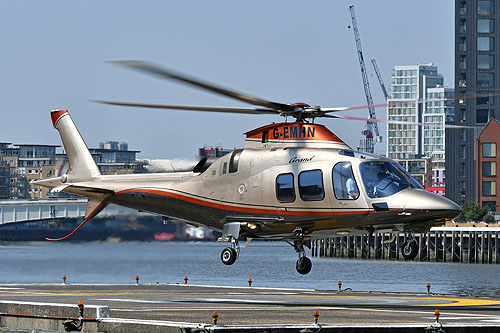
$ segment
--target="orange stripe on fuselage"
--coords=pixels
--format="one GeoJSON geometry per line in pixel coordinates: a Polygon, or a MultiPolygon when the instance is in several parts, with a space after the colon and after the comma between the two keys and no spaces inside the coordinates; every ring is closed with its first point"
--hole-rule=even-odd
{"type": "Polygon", "coordinates": [[[116,193],[116,195],[127,193],[148,193],[177,199],[208,207],[229,211],[241,212],[245,213],[268,214],[293,215],[321,215],[319,216],[336,215],[361,214],[365,214],[369,213],[369,210],[359,211],[344,211],[340,212],[328,211],[286,211],[279,209],[251,208],[211,202],[201,199],[191,197],[181,194],[169,192],[165,190],[145,189],[131,189],[122,191],[116,193]]]}

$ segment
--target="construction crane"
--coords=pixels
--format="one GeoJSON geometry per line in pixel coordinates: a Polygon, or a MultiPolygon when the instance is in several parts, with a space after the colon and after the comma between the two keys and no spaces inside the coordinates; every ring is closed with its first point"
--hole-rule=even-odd
{"type": "MultiPolygon", "coordinates": [[[[351,13],[352,25],[356,42],[357,49],[361,71],[363,82],[369,113],[369,119],[376,119],[375,108],[372,106],[374,105],[369,86],[369,83],[362,51],[361,42],[357,25],[354,9],[354,4],[348,7],[351,13]]],[[[367,121],[366,125],[366,129],[362,131],[362,135],[364,135],[364,139],[360,143],[360,150],[365,152],[372,153],[374,152],[374,137],[376,142],[382,142],[382,137],[380,136],[378,127],[377,122],[367,121]]]]}
{"type": "Polygon", "coordinates": [[[375,59],[372,59],[371,61],[375,71],[377,77],[383,93],[386,101],[389,99],[389,95],[388,94],[384,83],[382,77],[380,73],[375,59]]]}

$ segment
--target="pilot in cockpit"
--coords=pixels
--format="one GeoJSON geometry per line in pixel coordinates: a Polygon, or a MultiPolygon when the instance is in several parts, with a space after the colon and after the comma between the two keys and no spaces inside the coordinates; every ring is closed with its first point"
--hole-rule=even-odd
{"type": "Polygon", "coordinates": [[[357,199],[359,195],[359,192],[355,182],[352,178],[348,178],[346,181],[346,188],[348,195],[349,199],[357,199]]]}

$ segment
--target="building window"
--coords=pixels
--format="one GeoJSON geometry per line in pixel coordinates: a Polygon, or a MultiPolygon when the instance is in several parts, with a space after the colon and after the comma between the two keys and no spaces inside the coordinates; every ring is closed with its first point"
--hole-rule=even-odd
{"type": "Polygon", "coordinates": [[[460,37],[459,44],[459,51],[464,52],[466,52],[466,38],[464,37],[460,37]]]}
{"type": "Polygon", "coordinates": [[[492,55],[478,54],[477,57],[477,69],[493,69],[494,67],[494,56],[492,55]]]}
{"type": "Polygon", "coordinates": [[[466,88],[466,73],[460,73],[459,76],[459,87],[462,88],[466,88]]]}
{"type": "Polygon", "coordinates": [[[496,143],[483,143],[482,146],[482,157],[490,157],[495,158],[496,156],[496,143]]]}
{"type": "Polygon", "coordinates": [[[491,211],[495,212],[497,207],[496,201],[482,201],[482,208],[487,207],[489,211],[491,211]]]}
{"type": "Polygon", "coordinates": [[[466,164],[464,163],[460,163],[459,176],[462,177],[466,177],[466,164]]]}
{"type": "Polygon", "coordinates": [[[477,14],[480,15],[494,15],[494,2],[491,0],[478,0],[477,3],[477,14]]]}
{"type": "Polygon", "coordinates": [[[464,181],[460,181],[459,184],[459,194],[463,196],[467,195],[466,194],[466,182],[464,181]]]}
{"type": "Polygon", "coordinates": [[[461,55],[459,59],[459,69],[464,70],[467,68],[466,63],[466,57],[465,55],[461,55]]]}
{"type": "Polygon", "coordinates": [[[355,180],[350,162],[340,162],[335,165],[333,169],[333,182],[335,197],[340,200],[356,200],[359,196],[359,190],[355,180]]]}
{"type": "Polygon", "coordinates": [[[460,2],[459,5],[459,15],[466,15],[466,2],[460,2]]]}
{"type": "Polygon", "coordinates": [[[496,176],[496,162],[482,162],[482,173],[483,177],[491,177],[496,176]]]}
{"type": "Polygon", "coordinates": [[[467,141],[466,140],[466,132],[467,130],[463,128],[461,130],[460,128],[459,135],[459,140],[463,142],[467,141]]]}
{"type": "Polygon", "coordinates": [[[295,201],[294,177],[291,172],[286,174],[281,174],[277,176],[276,181],[276,193],[278,201],[282,203],[291,202],[295,201]]]}
{"type": "Polygon", "coordinates": [[[494,20],[492,19],[478,19],[477,22],[477,33],[493,33],[494,31],[494,20]]]}
{"type": "Polygon", "coordinates": [[[299,193],[302,200],[306,201],[310,201],[323,200],[324,196],[324,189],[322,175],[322,170],[311,170],[309,171],[304,171],[300,173],[298,178],[299,184],[299,193]]]}
{"type": "Polygon", "coordinates": [[[477,109],[476,112],[476,123],[481,124],[487,123],[488,122],[490,118],[494,117],[494,111],[492,108],[491,110],[487,109],[477,109]]]}
{"type": "Polygon", "coordinates": [[[494,73],[488,73],[478,72],[477,75],[477,86],[480,87],[493,87],[494,83],[494,73]]]}
{"type": "Polygon", "coordinates": [[[478,106],[487,105],[493,105],[494,103],[494,97],[492,96],[484,96],[480,97],[477,97],[476,99],[476,103],[478,106]]]}
{"type": "Polygon", "coordinates": [[[485,196],[495,196],[496,194],[496,182],[494,181],[483,181],[482,184],[482,195],[485,196]]]}
{"type": "Polygon", "coordinates": [[[459,32],[462,33],[466,33],[466,21],[465,19],[461,19],[459,22],[459,32]]]}
{"type": "Polygon", "coordinates": [[[494,38],[492,37],[477,37],[477,51],[490,51],[494,50],[494,38]]]}
{"type": "Polygon", "coordinates": [[[466,147],[465,145],[461,145],[459,149],[459,158],[462,159],[466,159],[466,147]]]}

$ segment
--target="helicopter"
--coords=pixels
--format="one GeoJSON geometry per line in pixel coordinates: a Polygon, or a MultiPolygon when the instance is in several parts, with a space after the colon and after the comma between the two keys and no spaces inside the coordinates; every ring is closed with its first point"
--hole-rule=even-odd
{"type": "MultiPolygon", "coordinates": [[[[459,216],[462,210],[457,204],[441,196],[427,191],[395,161],[385,157],[354,150],[326,127],[313,121],[317,118],[333,118],[356,119],[348,116],[340,116],[332,113],[354,109],[349,107],[327,108],[300,103],[287,104],[270,101],[224,88],[181,73],[143,61],[117,61],[118,65],[202,89],[251,104],[256,107],[213,107],[102,101],[97,102],[110,105],[200,111],[252,114],[271,114],[294,118],[292,122],[273,123],[248,131],[243,147],[212,161],[202,158],[192,171],[144,174],[102,175],[67,110],[55,110],[51,112],[52,125],[59,131],[70,165],[68,172],[58,177],[36,181],[36,184],[50,188],[52,193],[65,192],[82,196],[88,199],[84,221],[67,236],[49,241],[58,241],[68,238],[111,203],[185,222],[189,225],[207,227],[223,233],[219,240],[231,244],[221,251],[221,261],[228,266],[234,264],[240,253],[239,239],[253,239],[286,241],[297,251],[296,271],[301,274],[309,274],[313,265],[305,250],[313,239],[391,231],[417,232],[429,230],[432,226],[441,225],[459,216]]],[[[418,244],[412,236],[401,247],[403,258],[414,259],[418,251],[418,244]]]]}

